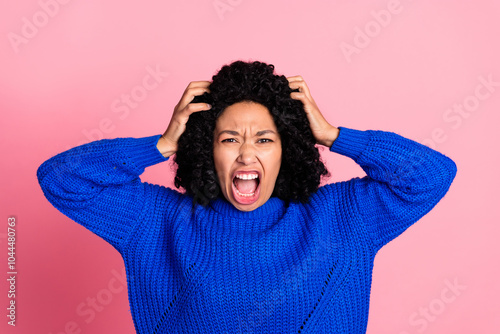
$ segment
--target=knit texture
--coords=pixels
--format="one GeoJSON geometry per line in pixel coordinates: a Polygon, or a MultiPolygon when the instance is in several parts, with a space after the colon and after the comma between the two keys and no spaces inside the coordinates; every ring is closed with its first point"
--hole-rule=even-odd
{"type": "Polygon", "coordinates": [[[380,248],[398,236],[433,208],[447,192],[456,174],[456,165],[450,158],[430,148],[392,132],[376,130],[357,130],[340,126],[340,133],[329,150],[351,158],[366,172],[367,176],[321,186],[306,205],[292,202],[287,208],[282,200],[272,196],[264,205],[250,212],[240,211],[224,199],[213,200],[206,208],[198,205],[192,210],[192,198],[173,189],[141,181],[140,176],[146,167],[168,160],[155,147],[161,135],[139,138],[104,139],[70,149],[47,160],[38,168],[37,177],[46,198],[61,212],[108,242],[122,255],[126,270],[130,309],[136,332],[142,334],[173,333],[347,333],[366,333],[374,257],[380,248]]]}

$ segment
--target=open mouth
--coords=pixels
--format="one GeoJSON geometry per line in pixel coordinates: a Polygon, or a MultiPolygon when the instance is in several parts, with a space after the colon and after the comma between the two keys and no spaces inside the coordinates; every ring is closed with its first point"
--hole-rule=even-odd
{"type": "Polygon", "coordinates": [[[233,180],[232,184],[233,196],[236,201],[241,204],[251,204],[255,202],[258,198],[260,193],[260,178],[258,173],[253,172],[251,173],[240,173],[236,174],[233,180]]]}

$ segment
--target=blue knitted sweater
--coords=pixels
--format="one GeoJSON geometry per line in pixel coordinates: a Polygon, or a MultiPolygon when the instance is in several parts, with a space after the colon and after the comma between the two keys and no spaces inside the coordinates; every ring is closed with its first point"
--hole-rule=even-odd
{"type": "Polygon", "coordinates": [[[38,169],[37,176],[46,198],[61,212],[108,242],[122,255],[126,270],[130,308],[136,332],[141,334],[172,333],[366,333],[374,257],[379,249],[404,231],[433,208],[448,190],[456,174],[456,165],[450,158],[428,147],[394,133],[377,130],[356,130],[340,126],[340,133],[329,150],[352,158],[366,172],[367,176],[321,186],[307,204],[292,203],[287,207],[282,200],[272,197],[262,206],[250,212],[239,211],[224,199],[213,200],[206,208],[197,204],[192,211],[192,198],[173,189],[141,181],[140,176],[146,167],[166,161],[156,147],[160,135],[140,138],[103,139],[70,149],[47,160],[38,169]]]}

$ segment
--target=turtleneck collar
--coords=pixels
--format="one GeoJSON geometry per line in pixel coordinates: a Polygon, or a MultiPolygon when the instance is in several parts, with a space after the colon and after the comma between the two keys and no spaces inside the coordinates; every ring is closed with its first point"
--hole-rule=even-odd
{"type": "Polygon", "coordinates": [[[281,217],[286,210],[285,202],[277,197],[272,197],[267,200],[264,204],[257,208],[251,211],[242,211],[238,209],[224,198],[218,197],[218,198],[210,202],[210,206],[216,211],[222,215],[227,217],[231,217],[239,219],[246,219],[259,220],[267,217],[272,215],[276,217],[281,217]]]}

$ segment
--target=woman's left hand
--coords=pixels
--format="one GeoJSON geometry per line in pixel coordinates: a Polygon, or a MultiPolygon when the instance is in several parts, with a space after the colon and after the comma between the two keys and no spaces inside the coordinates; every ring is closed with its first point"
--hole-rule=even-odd
{"type": "Polygon", "coordinates": [[[299,74],[299,76],[288,77],[289,85],[291,89],[299,89],[299,92],[291,92],[291,98],[303,101],[304,109],[309,121],[311,130],[315,138],[317,143],[331,148],[331,146],[338,135],[339,129],[329,124],[323,116],[311,95],[308,87],[303,78],[299,74]]]}

